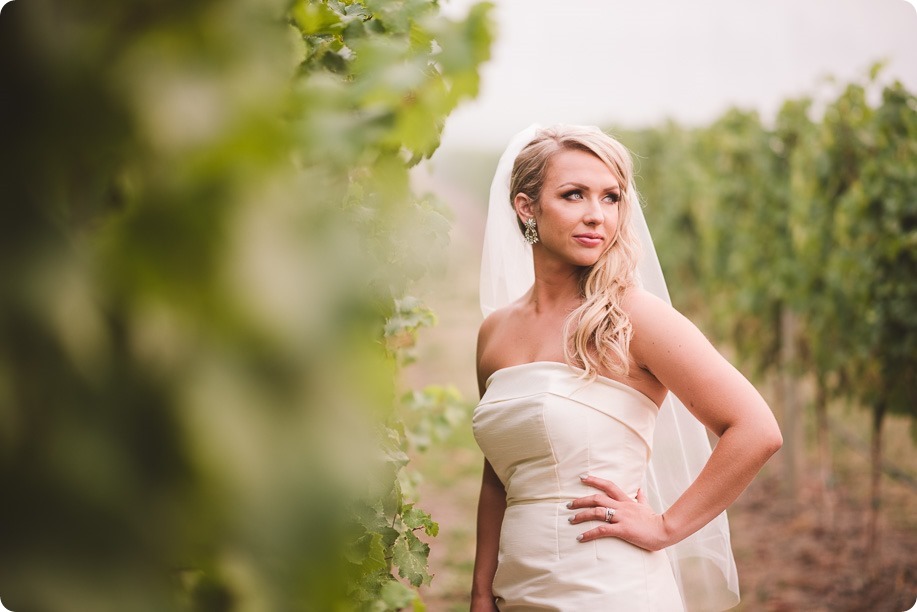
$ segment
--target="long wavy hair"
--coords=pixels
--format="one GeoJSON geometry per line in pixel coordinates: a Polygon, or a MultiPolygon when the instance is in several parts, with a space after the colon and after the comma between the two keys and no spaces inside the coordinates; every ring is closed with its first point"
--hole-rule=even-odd
{"type": "MultiPolygon", "coordinates": [[[[633,162],[629,150],[615,139],[596,128],[562,125],[557,125],[538,131],[535,137],[520,153],[515,160],[510,182],[510,205],[516,194],[523,193],[538,205],[549,161],[558,153],[565,150],[581,150],[595,155],[611,170],[621,187],[622,197],[618,204],[618,225],[611,242],[595,264],[581,269],[580,290],[584,302],[567,316],[564,326],[564,352],[567,363],[584,369],[586,377],[594,378],[604,369],[625,376],[629,373],[629,350],[633,332],[631,322],[621,306],[626,290],[635,285],[637,264],[639,257],[639,242],[631,223],[633,207],[640,205],[633,181],[633,162]]],[[[525,230],[520,222],[520,231],[525,230]]]]}

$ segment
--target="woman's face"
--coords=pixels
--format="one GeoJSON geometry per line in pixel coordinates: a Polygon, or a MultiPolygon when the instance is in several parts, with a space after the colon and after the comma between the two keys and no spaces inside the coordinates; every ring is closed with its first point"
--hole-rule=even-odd
{"type": "Polygon", "coordinates": [[[604,162],[590,152],[574,149],[561,151],[553,156],[547,165],[545,178],[539,200],[535,206],[517,206],[517,211],[523,219],[534,214],[540,241],[534,247],[535,251],[560,261],[578,266],[592,266],[608,248],[617,230],[619,215],[619,201],[622,197],[622,190],[616,177],[604,162]]]}

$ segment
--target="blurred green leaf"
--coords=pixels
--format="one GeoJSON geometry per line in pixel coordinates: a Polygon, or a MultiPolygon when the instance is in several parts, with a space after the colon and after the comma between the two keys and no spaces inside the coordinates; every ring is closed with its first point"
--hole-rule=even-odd
{"type": "Polygon", "coordinates": [[[402,515],[433,533],[436,525],[405,497],[407,446],[396,379],[419,329],[436,321],[430,310],[409,298],[412,282],[437,266],[434,248],[448,242],[448,221],[437,204],[410,191],[409,164],[434,152],[446,116],[469,92],[453,92],[454,75],[441,70],[436,57],[452,44],[462,45],[466,22],[442,18],[436,1],[378,2],[319,0],[136,4],[105,1],[97,7],[34,0],[5,6],[0,24],[0,78],[15,96],[0,96],[5,144],[0,174],[0,448],[0,485],[12,503],[0,507],[0,592],[29,609],[145,610],[182,609],[231,609],[243,601],[268,609],[387,609],[395,601],[423,605],[392,586],[394,547],[415,577],[428,549],[415,546],[402,515]]]}
{"type": "Polygon", "coordinates": [[[382,600],[389,609],[401,609],[411,604],[417,597],[415,591],[409,587],[396,581],[390,581],[383,586],[381,594],[382,600]]]}
{"type": "Polygon", "coordinates": [[[340,15],[333,10],[325,3],[306,0],[298,0],[293,6],[290,11],[296,23],[304,34],[308,36],[320,33],[326,34],[341,31],[344,26],[340,15]]]}

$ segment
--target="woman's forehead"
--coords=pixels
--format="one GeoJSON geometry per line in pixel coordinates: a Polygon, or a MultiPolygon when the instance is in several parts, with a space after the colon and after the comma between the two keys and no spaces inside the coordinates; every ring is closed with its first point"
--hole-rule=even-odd
{"type": "Polygon", "coordinates": [[[619,181],[617,176],[607,164],[593,153],[576,149],[565,149],[552,156],[546,167],[545,182],[553,184],[562,184],[568,182],[586,184],[590,186],[594,184],[601,184],[603,188],[619,187],[619,181]]]}

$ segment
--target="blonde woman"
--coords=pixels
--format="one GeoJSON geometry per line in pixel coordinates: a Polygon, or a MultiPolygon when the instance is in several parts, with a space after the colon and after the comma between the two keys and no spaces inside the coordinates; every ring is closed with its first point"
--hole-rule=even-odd
{"type": "Polygon", "coordinates": [[[485,456],[479,510],[471,610],[723,610],[738,604],[738,584],[724,512],[783,442],[773,415],[755,388],[715,350],[700,331],[671,306],[634,188],[631,156],[619,142],[594,127],[560,126],[544,129],[534,126],[515,137],[500,162],[492,189],[482,268],[482,306],[486,315],[478,336],[477,369],[481,398],[473,419],[474,434],[485,456]],[[703,428],[720,437],[712,453],[703,428]]]}

